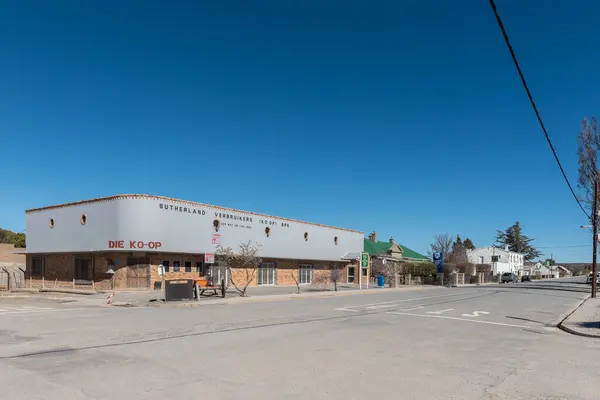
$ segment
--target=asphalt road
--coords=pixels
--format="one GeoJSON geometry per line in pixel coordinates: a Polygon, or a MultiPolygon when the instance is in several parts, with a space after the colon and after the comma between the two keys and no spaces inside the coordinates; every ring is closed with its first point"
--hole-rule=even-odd
{"type": "Polygon", "coordinates": [[[573,280],[468,288],[436,288],[427,290],[223,305],[208,305],[196,308],[148,308],[86,307],[77,302],[62,304],[51,301],[0,300],[0,345],[0,399],[192,399],[205,398],[228,399],[252,398],[271,399],[372,399],[384,396],[407,399],[599,399],[600,341],[573,336],[548,326],[577,306],[589,291],[589,286],[573,280]]]}

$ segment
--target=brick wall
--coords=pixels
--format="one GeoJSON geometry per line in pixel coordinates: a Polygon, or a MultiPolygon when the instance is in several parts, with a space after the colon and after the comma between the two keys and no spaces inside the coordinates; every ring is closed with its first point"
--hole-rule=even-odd
{"type": "MultiPolygon", "coordinates": [[[[73,288],[74,266],[76,258],[92,258],[94,265],[94,289],[99,290],[110,290],[112,286],[112,276],[106,272],[111,267],[114,271],[114,281],[115,289],[127,289],[127,261],[128,253],[108,253],[106,254],[53,254],[27,255],[26,287],[43,288],[73,288]],[[31,278],[31,259],[35,257],[41,257],[45,259],[45,278],[31,278]]],[[[204,261],[204,255],[168,254],[152,254],[148,256],[150,267],[150,285],[148,289],[153,289],[156,282],[161,282],[168,279],[196,279],[202,275],[196,271],[196,263],[204,261]],[[162,278],[158,274],[158,266],[165,261],[169,261],[170,269],[162,278]],[[173,272],[173,264],[176,260],[181,262],[180,267],[180,272],[173,272]],[[191,272],[185,272],[185,261],[191,261],[191,272]]],[[[264,259],[263,262],[274,263],[276,270],[275,276],[277,285],[295,285],[294,277],[299,280],[299,265],[313,265],[313,280],[316,276],[329,274],[330,262],[311,260],[313,261],[284,259],[264,259]]],[[[250,286],[257,286],[257,272],[243,269],[232,269],[233,278],[238,285],[244,285],[248,277],[246,273],[250,274],[250,286]]],[[[347,267],[343,264],[341,284],[347,282],[347,267]]],[[[359,268],[355,268],[356,279],[354,283],[358,284],[359,268]]],[[[76,288],[91,289],[91,285],[87,286],[83,285],[76,288]]],[[[367,276],[362,281],[366,284],[367,276]]]]}
{"type": "Polygon", "coordinates": [[[151,288],[154,288],[155,282],[161,282],[165,280],[180,279],[196,279],[202,276],[202,274],[196,271],[196,262],[204,262],[204,256],[202,255],[167,254],[157,254],[150,257],[151,288]],[[169,272],[165,272],[164,276],[160,277],[158,274],[158,266],[162,264],[165,261],[169,261],[170,267],[169,272]],[[173,261],[180,261],[180,272],[173,272],[173,261]],[[192,272],[185,272],[185,261],[191,261],[191,268],[192,272]]]}
{"type": "MultiPolygon", "coordinates": [[[[83,254],[79,255],[67,254],[41,254],[37,255],[27,254],[26,287],[41,288],[56,288],[83,289],[110,290],[112,285],[111,280],[111,275],[105,272],[109,269],[108,258],[115,259],[115,255],[89,255],[83,254]],[[93,277],[94,285],[73,285],[75,258],[91,258],[93,263],[93,277]],[[44,258],[44,277],[31,277],[31,260],[34,258],[44,258]]],[[[125,278],[125,260],[121,257],[120,263],[114,266],[116,287],[124,286],[125,278]]]]}

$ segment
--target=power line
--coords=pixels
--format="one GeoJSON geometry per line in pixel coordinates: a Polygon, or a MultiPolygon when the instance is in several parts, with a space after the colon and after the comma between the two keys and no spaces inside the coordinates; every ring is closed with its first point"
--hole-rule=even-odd
{"type": "Polygon", "coordinates": [[[500,16],[497,10],[494,0],[489,0],[498,24],[502,32],[503,36],[521,80],[531,104],[544,134],[556,161],[565,180],[573,196],[581,209],[588,218],[591,219],[590,215],[586,211],[577,197],[568,179],[552,143],[530,91],[513,49],[500,16]]]}
{"type": "Polygon", "coordinates": [[[589,244],[587,245],[567,245],[549,246],[536,246],[537,249],[544,249],[549,248],[547,249],[562,248],[576,248],[591,247],[592,245],[593,244],[589,244]]]}

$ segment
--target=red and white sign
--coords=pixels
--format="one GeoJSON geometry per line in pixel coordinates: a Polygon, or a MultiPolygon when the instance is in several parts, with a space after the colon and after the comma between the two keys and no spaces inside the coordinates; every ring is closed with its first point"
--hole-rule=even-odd
{"type": "Polygon", "coordinates": [[[204,260],[205,264],[214,264],[215,261],[215,257],[214,253],[205,253],[204,260]]]}
{"type": "Polygon", "coordinates": [[[221,243],[221,235],[217,233],[216,233],[212,235],[212,243],[216,245],[220,245],[221,243]]]}

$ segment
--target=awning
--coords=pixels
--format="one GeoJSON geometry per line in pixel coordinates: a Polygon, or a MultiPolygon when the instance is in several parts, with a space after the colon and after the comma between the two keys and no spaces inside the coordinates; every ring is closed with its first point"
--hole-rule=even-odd
{"type": "Polygon", "coordinates": [[[361,253],[359,252],[353,252],[351,253],[346,253],[343,257],[342,255],[341,260],[350,261],[355,261],[360,260],[361,257],[361,253]]]}

